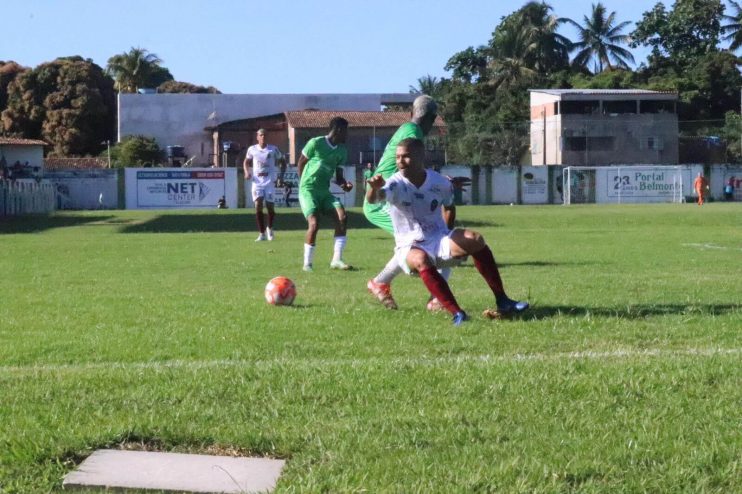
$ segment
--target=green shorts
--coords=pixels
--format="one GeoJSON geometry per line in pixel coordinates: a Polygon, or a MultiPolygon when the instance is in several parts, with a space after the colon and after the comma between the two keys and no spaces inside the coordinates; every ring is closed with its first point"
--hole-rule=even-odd
{"type": "Polygon", "coordinates": [[[344,209],[341,200],[331,194],[329,190],[321,191],[300,188],[298,196],[300,206],[305,218],[318,213],[330,213],[337,209],[344,209]]]}
{"type": "Polygon", "coordinates": [[[364,214],[369,222],[385,231],[391,235],[394,233],[388,203],[384,202],[372,204],[364,200],[363,209],[364,214]]]}

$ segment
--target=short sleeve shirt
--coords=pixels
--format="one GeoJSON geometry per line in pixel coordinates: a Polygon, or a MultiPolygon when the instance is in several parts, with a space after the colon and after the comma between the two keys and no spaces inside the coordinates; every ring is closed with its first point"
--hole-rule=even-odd
{"type": "Polygon", "coordinates": [[[248,148],[246,156],[252,160],[253,174],[253,183],[257,185],[266,185],[276,180],[277,176],[277,165],[282,158],[282,154],[276,146],[270,144],[263,148],[256,144],[248,148]]]}
{"type": "Polygon", "coordinates": [[[426,180],[419,188],[412,184],[399,171],[390,177],[383,188],[386,195],[386,200],[389,205],[395,240],[397,247],[405,247],[428,240],[437,236],[446,236],[449,232],[441,213],[441,206],[449,206],[453,204],[453,189],[450,181],[438,173],[432,170],[426,170],[426,180]]]}
{"type": "Polygon", "coordinates": [[[330,181],[337,169],[345,164],[347,160],[347,150],[345,146],[341,144],[335,146],[331,145],[326,136],[322,136],[311,139],[302,150],[302,153],[308,160],[303,171],[300,182],[300,189],[315,190],[329,190],[330,185],[330,181]]]}

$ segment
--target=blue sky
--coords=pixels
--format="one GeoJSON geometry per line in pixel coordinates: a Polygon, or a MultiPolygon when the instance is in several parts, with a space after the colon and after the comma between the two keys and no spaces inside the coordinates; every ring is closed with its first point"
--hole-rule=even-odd
{"type": "MultiPolygon", "coordinates": [[[[114,2],[103,0],[30,0],[3,2],[4,21],[0,46],[0,60],[11,60],[32,67],[60,56],[81,55],[104,67],[109,57],[135,46],[142,47],[158,55],[177,80],[216,87],[226,93],[354,93],[405,92],[423,75],[446,76],[443,66],[453,54],[470,46],[485,44],[501,18],[526,3],[491,0],[454,1],[432,0],[321,1],[309,0],[266,0],[261,2],[242,0],[161,0],[114,2]]],[[[635,22],[657,2],[653,0],[603,0],[608,11],[617,11],[617,20],[635,22]]],[[[591,0],[555,0],[549,2],[557,15],[578,20],[590,12],[591,0]]],[[[633,50],[637,63],[646,60],[647,50],[633,50]]],[[[563,27],[562,33],[573,38],[574,31],[563,27]]]]}

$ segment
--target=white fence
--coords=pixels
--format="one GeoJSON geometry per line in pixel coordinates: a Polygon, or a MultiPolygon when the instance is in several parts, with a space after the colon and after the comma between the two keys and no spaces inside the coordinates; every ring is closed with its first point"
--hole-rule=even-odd
{"type": "Polygon", "coordinates": [[[0,216],[11,216],[27,214],[45,214],[55,211],[55,198],[56,194],[55,187],[50,183],[45,181],[38,183],[33,180],[19,180],[15,181],[7,180],[0,180],[0,216]]]}

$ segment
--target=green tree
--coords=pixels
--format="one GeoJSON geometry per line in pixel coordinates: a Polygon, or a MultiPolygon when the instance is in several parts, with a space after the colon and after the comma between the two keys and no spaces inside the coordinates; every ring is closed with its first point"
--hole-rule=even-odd
{"type": "Polygon", "coordinates": [[[437,78],[428,74],[428,75],[421,77],[417,79],[417,86],[409,85],[409,90],[410,94],[425,94],[437,99],[438,99],[442,96],[443,88],[445,81],[437,78]]]}
{"type": "Polygon", "coordinates": [[[606,8],[599,2],[593,5],[590,17],[584,16],[582,25],[571,19],[565,18],[564,22],[573,25],[578,31],[579,41],[572,43],[572,50],[578,50],[571,64],[588,70],[591,64],[595,67],[594,72],[603,72],[605,68],[611,69],[615,66],[626,69],[630,68],[628,62],[634,62],[633,55],[627,50],[619,45],[626,44],[630,41],[630,37],[622,32],[631,22],[627,21],[616,24],[616,11],[612,12],[606,16],[606,8]]]}
{"type": "Polygon", "coordinates": [[[132,47],[128,52],[112,56],[107,63],[107,73],[113,77],[116,82],[115,87],[117,91],[128,93],[136,92],[139,88],[155,88],[173,78],[169,71],[161,66],[162,61],[157,55],[139,47],[132,47]]]}
{"type": "Polygon", "coordinates": [[[644,13],[642,18],[631,35],[633,47],[644,45],[652,48],[652,54],[650,58],[650,65],[661,65],[664,58],[670,58],[672,63],[684,66],[694,63],[699,57],[718,51],[718,45],[721,33],[721,21],[724,11],[724,6],[720,0],[677,0],[670,11],[666,10],[663,3],[657,3],[652,10],[644,13]]]}
{"type": "MultiPolygon", "coordinates": [[[[11,61],[6,62],[0,61],[0,114],[6,109],[8,100],[8,87],[13,80],[20,74],[30,69],[21,66],[15,62],[11,61]]],[[[0,121],[0,133],[3,133],[3,126],[1,118],[0,121]]]]}
{"type": "Polygon", "coordinates": [[[160,84],[157,88],[157,93],[179,93],[202,94],[221,94],[221,92],[216,88],[212,86],[207,87],[179,81],[170,80],[160,84]]]}
{"type": "Polygon", "coordinates": [[[112,80],[104,74],[103,70],[90,60],[77,56],[61,58],[42,64],[35,68],[18,74],[8,86],[8,103],[0,118],[6,132],[28,138],[41,138],[53,145],[50,154],[54,156],[76,156],[96,154],[100,151],[102,142],[113,137],[115,130],[116,103],[112,80]]]}
{"type": "Polygon", "coordinates": [[[490,54],[489,53],[489,48],[485,46],[481,46],[477,48],[470,47],[453,55],[448,61],[444,68],[446,71],[452,71],[452,79],[456,81],[469,83],[476,82],[486,78],[490,54]]]}
{"type": "Polygon", "coordinates": [[[164,159],[164,154],[154,138],[140,135],[128,136],[111,148],[111,159],[113,167],[143,167],[158,166],[164,159]]]}
{"type": "Polygon", "coordinates": [[[722,38],[726,41],[731,42],[729,49],[735,52],[742,44],[742,6],[737,2],[733,0],[730,0],[730,5],[735,11],[733,15],[724,14],[723,18],[730,23],[721,27],[722,33],[727,34],[722,38]]]}

